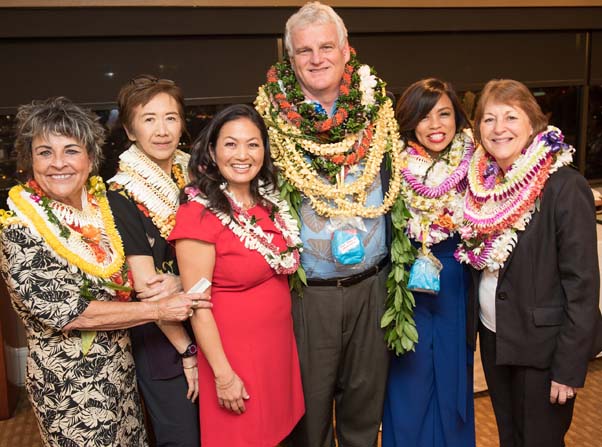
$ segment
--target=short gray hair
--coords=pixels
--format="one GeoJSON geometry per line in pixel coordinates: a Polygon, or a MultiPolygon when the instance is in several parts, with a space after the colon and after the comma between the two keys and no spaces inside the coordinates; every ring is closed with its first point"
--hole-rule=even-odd
{"type": "Polygon", "coordinates": [[[292,35],[293,31],[298,28],[304,28],[310,25],[317,24],[324,25],[334,23],[336,26],[340,49],[344,48],[347,42],[348,32],[342,19],[330,6],[323,4],[317,1],[307,3],[288,19],[285,28],[285,34],[284,39],[285,45],[289,58],[293,58],[292,35]]]}
{"type": "Polygon", "coordinates": [[[35,138],[41,136],[46,137],[51,134],[61,135],[67,137],[73,138],[84,146],[92,163],[92,173],[96,174],[103,157],[102,147],[104,143],[105,131],[99,120],[98,116],[89,110],[83,109],[64,97],[57,97],[39,101],[34,101],[30,104],[20,106],[16,118],[17,122],[15,146],[18,158],[17,168],[22,170],[24,177],[29,180],[33,177],[32,143],[35,138]]]}

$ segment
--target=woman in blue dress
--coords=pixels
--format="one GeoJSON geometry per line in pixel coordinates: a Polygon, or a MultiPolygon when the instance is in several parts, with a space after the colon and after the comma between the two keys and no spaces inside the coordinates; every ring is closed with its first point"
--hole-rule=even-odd
{"type": "Polygon", "coordinates": [[[440,290],[414,289],[416,305],[414,318],[420,338],[414,351],[393,359],[390,366],[383,420],[383,447],[470,447],[475,445],[472,370],[473,354],[466,341],[466,299],[470,279],[468,271],[454,259],[454,253],[459,242],[457,231],[463,220],[463,203],[468,166],[475,148],[468,120],[452,88],[448,83],[432,78],[416,82],[404,92],[397,107],[396,113],[404,146],[403,193],[410,215],[406,232],[418,251],[418,259],[443,268],[440,272],[440,290]]]}

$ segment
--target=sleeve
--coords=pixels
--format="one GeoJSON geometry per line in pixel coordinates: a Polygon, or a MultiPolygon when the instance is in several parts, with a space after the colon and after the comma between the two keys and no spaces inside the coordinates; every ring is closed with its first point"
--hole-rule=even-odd
{"type": "Polygon", "coordinates": [[[221,233],[224,229],[224,227],[217,217],[203,206],[195,202],[187,202],[179,207],[176,216],[176,223],[168,239],[170,241],[174,241],[180,239],[193,239],[215,244],[221,233]]]}
{"type": "Polygon", "coordinates": [[[594,201],[590,188],[585,179],[579,173],[573,172],[565,180],[556,198],[555,207],[556,235],[560,280],[566,299],[566,316],[557,339],[557,345],[552,365],[552,379],[560,383],[580,388],[584,383],[596,326],[600,317],[599,308],[599,275],[597,251],[597,242],[594,201]]]}
{"type": "Polygon", "coordinates": [[[108,191],[107,195],[114,218],[117,229],[122,239],[125,255],[142,255],[153,256],[152,249],[148,240],[142,219],[141,213],[134,202],[120,191],[108,191]]]}
{"type": "Polygon", "coordinates": [[[33,236],[27,227],[10,226],[2,231],[1,240],[2,254],[1,252],[0,267],[13,301],[14,307],[22,317],[36,320],[44,326],[59,330],[83,313],[89,304],[88,300],[81,296],[80,290],[81,284],[81,277],[70,272],[67,265],[56,258],[39,238],[33,236]]]}

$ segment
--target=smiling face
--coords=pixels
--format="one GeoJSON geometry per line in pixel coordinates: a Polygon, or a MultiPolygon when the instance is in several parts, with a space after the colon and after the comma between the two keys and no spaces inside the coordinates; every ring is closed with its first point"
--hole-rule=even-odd
{"type": "Polygon", "coordinates": [[[291,63],[297,79],[304,94],[310,99],[318,101],[323,105],[332,102],[331,98],[336,99],[344,71],[345,65],[350,60],[350,51],[347,43],[341,48],[335,23],[316,24],[301,28],[295,28],[291,34],[291,41],[293,52],[291,63]]]}
{"type": "Polygon", "coordinates": [[[523,149],[525,148],[533,133],[533,128],[527,115],[520,107],[511,105],[492,102],[487,102],[484,108],[483,118],[480,122],[479,127],[482,144],[487,152],[492,155],[502,170],[506,172],[508,169],[520,155],[523,149]]]}
{"type": "Polygon", "coordinates": [[[133,117],[130,124],[125,128],[130,140],[135,142],[138,148],[144,152],[149,158],[167,172],[171,170],[172,157],[177,147],[183,130],[182,119],[180,115],[177,101],[170,95],[166,93],[159,93],[146,104],[137,106],[134,110],[133,117]]]}
{"type": "Polygon", "coordinates": [[[219,133],[213,153],[214,160],[220,172],[227,182],[229,190],[233,192],[239,200],[243,200],[250,190],[250,183],[257,176],[263,165],[264,157],[264,146],[259,128],[249,118],[238,118],[224,124],[219,133]]]}
{"type": "Polygon", "coordinates": [[[418,124],[415,129],[415,135],[419,143],[428,150],[432,152],[439,152],[446,148],[451,142],[456,132],[456,121],[452,102],[447,94],[442,94],[436,104],[418,124]]]}
{"type": "Polygon", "coordinates": [[[44,136],[36,136],[32,142],[32,167],[33,177],[47,196],[78,209],[82,208],[81,198],[83,188],[92,169],[92,162],[85,147],[74,138],[55,134],[51,134],[44,136]]]}

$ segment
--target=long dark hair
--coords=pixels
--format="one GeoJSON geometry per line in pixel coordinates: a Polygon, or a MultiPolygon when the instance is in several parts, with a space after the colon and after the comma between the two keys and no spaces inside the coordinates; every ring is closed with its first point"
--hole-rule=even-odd
{"type": "Polygon", "coordinates": [[[439,100],[444,93],[449,97],[453,107],[456,126],[456,133],[465,128],[470,128],[470,123],[453,88],[450,83],[434,78],[429,78],[415,82],[406,89],[399,100],[396,110],[396,117],[399,124],[400,135],[404,142],[412,141],[416,141],[415,130],[421,120],[429,113],[439,100]]]}
{"type": "MultiPolygon", "coordinates": [[[[190,186],[197,187],[207,199],[211,209],[232,215],[232,210],[229,201],[220,186],[225,180],[214,160],[216,143],[222,127],[228,122],[244,118],[248,119],[259,129],[264,147],[264,157],[263,164],[257,176],[251,181],[250,188],[251,194],[255,202],[259,202],[261,198],[259,191],[259,182],[263,182],[265,188],[273,191],[277,188],[275,168],[270,157],[269,137],[264,121],[255,109],[245,104],[237,104],[229,106],[217,113],[209,124],[203,130],[192,145],[191,156],[189,164],[190,186]]],[[[186,201],[184,193],[181,198],[182,203],[186,201]]]]}

